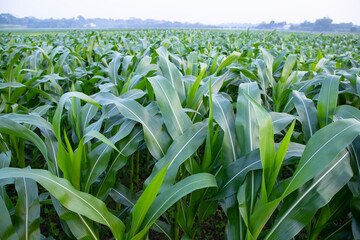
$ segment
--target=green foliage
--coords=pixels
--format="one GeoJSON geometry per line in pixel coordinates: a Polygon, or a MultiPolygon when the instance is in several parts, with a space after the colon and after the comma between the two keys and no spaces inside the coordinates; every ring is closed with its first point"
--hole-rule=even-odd
{"type": "Polygon", "coordinates": [[[334,35],[294,34],[270,32],[243,32],[159,30],[122,32],[83,32],[7,35],[0,36],[0,239],[40,239],[51,234],[41,227],[47,223],[55,238],[59,235],[67,239],[146,239],[156,232],[169,239],[195,239],[212,231],[203,229],[215,220],[221,220],[211,229],[222,230],[216,236],[229,239],[300,239],[333,238],[359,238],[360,160],[360,116],[359,35],[334,35]],[[58,218],[56,222],[43,216],[58,218]]]}

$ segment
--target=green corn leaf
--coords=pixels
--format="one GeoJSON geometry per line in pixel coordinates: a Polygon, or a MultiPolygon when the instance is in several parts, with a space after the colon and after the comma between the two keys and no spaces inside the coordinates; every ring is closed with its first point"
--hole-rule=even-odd
{"type": "Polygon", "coordinates": [[[359,97],[360,95],[360,77],[357,76],[356,81],[356,90],[359,97]]]}
{"type": "Polygon", "coordinates": [[[53,132],[53,128],[51,124],[43,118],[35,115],[19,114],[15,114],[11,113],[3,116],[1,117],[9,119],[18,123],[24,123],[32,125],[37,127],[42,130],[47,130],[53,132]]]}
{"type": "Polygon", "coordinates": [[[80,190],[81,184],[81,178],[83,165],[85,165],[85,162],[83,158],[84,140],[86,138],[82,138],[79,143],[75,153],[72,160],[72,173],[71,178],[72,176],[72,182],[75,188],[76,188],[79,190],[80,190]]]}
{"type": "MultiPolygon", "coordinates": [[[[321,58],[316,65],[314,70],[317,72],[321,70],[322,69],[324,69],[326,72],[326,65],[329,61],[329,59],[323,58],[321,58]]],[[[328,73],[331,74],[333,73],[328,73]]]]}
{"type": "Polygon", "coordinates": [[[27,86],[17,82],[3,82],[5,83],[0,83],[0,89],[11,88],[20,88],[25,87],[27,86]]]}
{"type": "Polygon", "coordinates": [[[275,81],[273,77],[273,73],[272,68],[273,70],[274,57],[269,51],[263,48],[259,49],[262,51],[264,60],[266,67],[266,73],[265,71],[266,78],[264,79],[267,79],[268,83],[265,84],[270,84],[274,89],[275,87],[275,81]]]}
{"type": "Polygon", "coordinates": [[[181,103],[176,91],[169,82],[168,80],[160,76],[155,76],[157,77],[148,78],[155,92],[156,98],[158,104],[168,130],[173,139],[183,134],[186,129],[192,125],[192,123],[190,119],[182,108],[181,103]]]}
{"type": "Polygon", "coordinates": [[[217,201],[207,200],[203,201],[201,201],[198,209],[198,213],[199,221],[201,221],[201,222],[205,220],[210,216],[216,213],[217,207],[218,209],[218,205],[217,201]]]}
{"type": "Polygon", "coordinates": [[[172,62],[170,62],[169,58],[169,54],[166,48],[162,47],[161,47],[156,50],[159,56],[159,66],[162,72],[164,77],[170,82],[173,87],[177,91],[181,102],[185,99],[185,91],[184,87],[183,82],[181,79],[181,74],[180,72],[172,62]]]}
{"type": "Polygon", "coordinates": [[[237,201],[236,197],[235,195],[225,199],[223,205],[222,203],[222,207],[228,219],[228,222],[226,228],[226,239],[233,240],[240,239],[244,239],[245,237],[246,228],[243,221],[239,211],[239,205],[237,201]]]}
{"type": "Polygon", "coordinates": [[[201,86],[196,93],[193,103],[196,104],[191,107],[197,111],[199,110],[202,104],[202,98],[203,96],[207,96],[209,93],[209,83],[211,78],[211,88],[212,94],[217,94],[223,84],[227,76],[227,73],[224,74],[218,77],[210,76],[204,79],[204,85],[201,86]],[[197,106],[196,110],[194,107],[196,107],[197,106]]]}
{"type": "Polygon", "coordinates": [[[360,122],[353,119],[349,120],[342,120],[332,123],[316,132],[307,144],[301,159],[295,172],[291,178],[282,184],[280,197],[274,200],[264,204],[259,207],[250,218],[250,227],[249,228],[252,235],[256,237],[260,234],[262,228],[273,213],[280,202],[291,193],[303,185],[309,180],[316,176],[320,172],[347,146],[357,137],[360,131],[360,122]]]}
{"type": "Polygon", "coordinates": [[[271,112],[270,113],[272,120],[274,130],[274,134],[282,134],[281,131],[285,129],[295,118],[295,116],[285,113],[271,112]]]}
{"type": "MultiPolygon", "coordinates": [[[[239,90],[237,101],[237,108],[235,124],[236,124],[236,131],[241,151],[241,155],[244,156],[259,147],[259,126],[254,113],[254,108],[248,98],[244,96],[243,91],[260,103],[260,91],[256,82],[249,83],[241,83],[238,88],[244,91],[239,90]]],[[[239,211],[243,220],[245,225],[247,226],[249,217],[250,216],[257,198],[258,191],[261,183],[261,171],[249,171],[244,181],[239,189],[238,188],[237,200],[239,204],[239,211]]]]}
{"type": "Polygon", "coordinates": [[[278,100],[280,96],[283,91],[287,88],[290,83],[291,79],[289,79],[290,74],[295,65],[297,61],[297,55],[293,54],[290,54],[286,59],[285,64],[282,71],[282,74],[278,82],[277,81],[276,92],[276,97],[278,100]]]}
{"type": "MultiPolygon", "coordinates": [[[[113,149],[117,151],[119,151],[113,143],[107,138],[102,134],[100,132],[92,130],[92,131],[89,132],[85,134],[85,136],[89,136],[94,137],[101,141],[112,148],[113,149]]],[[[131,128],[130,129],[131,131],[131,128]]]]}
{"type": "Polygon", "coordinates": [[[212,97],[211,78],[209,81],[209,111],[208,130],[208,134],[207,132],[205,147],[204,158],[201,165],[202,169],[206,171],[211,165],[213,161],[213,153],[214,132],[213,127],[214,123],[213,114],[213,102],[212,97]]]}
{"type": "Polygon", "coordinates": [[[129,56],[125,56],[122,63],[122,70],[121,75],[124,77],[126,77],[133,72],[132,68],[132,64],[134,57],[135,56],[127,55],[129,56]]]}
{"type": "Polygon", "coordinates": [[[352,235],[354,236],[354,240],[355,239],[359,238],[358,232],[354,231],[354,229],[350,229],[355,225],[353,224],[351,219],[345,222],[340,226],[327,229],[327,231],[322,233],[322,236],[324,240],[339,239],[343,239],[352,235]]]}
{"type": "Polygon", "coordinates": [[[146,227],[147,226],[158,218],[170,207],[183,197],[192,192],[199,189],[213,187],[218,187],[214,176],[210,174],[204,173],[200,173],[188,177],[182,180],[167,190],[160,193],[158,197],[154,201],[147,213],[144,219],[142,227],[146,227]]]}
{"type": "Polygon", "coordinates": [[[346,119],[353,118],[359,121],[360,121],[360,110],[352,106],[348,105],[343,105],[336,108],[335,116],[338,118],[342,118],[346,119]]]}
{"type": "Polygon", "coordinates": [[[254,109],[250,101],[244,96],[243,92],[244,91],[256,101],[260,103],[260,91],[257,84],[254,82],[250,83],[243,83],[239,85],[239,89],[242,89],[243,91],[239,91],[237,101],[237,106],[236,117],[235,121],[237,138],[240,146],[241,155],[243,156],[250,152],[259,147],[259,127],[254,113],[254,109]]]}
{"type": "Polygon", "coordinates": [[[132,214],[131,230],[130,231],[128,237],[130,239],[134,236],[139,232],[139,229],[141,232],[141,226],[148,211],[151,205],[155,199],[160,189],[162,183],[164,179],[168,166],[166,166],[152,179],[148,186],[142,194],[135,205],[132,214]]]}
{"type": "MultiPolygon", "coordinates": [[[[58,141],[57,152],[56,159],[59,167],[62,171],[64,175],[64,178],[67,179],[71,180],[71,174],[70,176],[71,170],[71,166],[72,162],[71,160],[73,156],[74,155],[69,154],[66,149],[62,143],[58,141]]],[[[66,134],[64,138],[66,141],[67,137],[66,134]]],[[[70,147],[71,149],[71,146],[70,147]]]]}
{"type": "MultiPolygon", "coordinates": [[[[232,195],[237,192],[239,188],[243,182],[246,176],[250,171],[255,170],[262,169],[259,149],[256,149],[244,156],[238,159],[227,167],[224,170],[223,176],[218,181],[222,182],[219,189],[218,193],[212,199],[221,199],[232,195]]],[[[301,157],[304,150],[304,146],[300,144],[290,143],[283,161],[285,163],[289,159],[295,157],[301,157]]]]}
{"type": "MultiPolygon", "coordinates": [[[[292,85],[291,88],[291,89],[296,90],[296,91],[305,93],[312,87],[318,85],[322,82],[325,77],[321,75],[319,76],[317,76],[312,79],[305,81],[301,81],[292,85]]],[[[293,98],[293,96],[294,95],[290,94],[288,99],[285,105],[284,104],[283,112],[290,112],[294,107],[293,98]]]]}
{"type": "Polygon", "coordinates": [[[236,192],[239,188],[241,184],[244,180],[248,172],[252,170],[261,169],[262,167],[260,157],[260,153],[258,149],[252,151],[234,162],[230,164],[224,169],[224,173],[221,180],[222,184],[220,187],[219,191],[213,199],[219,199],[230,196],[236,192]]]}
{"type": "Polygon", "coordinates": [[[306,147],[293,176],[284,190],[282,196],[286,196],[301,186],[306,182],[312,178],[333,160],[337,154],[352,142],[360,133],[360,122],[352,119],[348,119],[335,122],[324,128],[317,131],[309,141],[306,147]]]}
{"type": "Polygon", "coordinates": [[[99,108],[94,105],[89,103],[86,103],[80,110],[80,119],[82,127],[82,131],[83,133],[87,132],[85,130],[88,126],[90,121],[93,119],[96,114],[99,108]]]}
{"type": "Polygon", "coordinates": [[[65,64],[66,66],[66,61],[68,57],[70,54],[70,52],[68,51],[64,53],[59,57],[58,61],[56,61],[54,68],[54,73],[62,74],[62,69],[65,64]]]}
{"type": "Polygon", "coordinates": [[[198,59],[197,52],[193,51],[195,52],[191,52],[188,56],[186,70],[186,75],[196,75],[196,69],[197,71],[196,66],[194,69],[194,65],[195,67],[197,63],[197,57],[198,59]]]}
{"type": "MultiPolygon", "coordinates": [[[[334,118],[339,119],[355,119],[360,122],[360,110],[351,106],[346,105],[342,105],[342,106],[337,107],[336,112],[334,116],[334,118]]],[[[352,163],[353,167],[354,175],[359,176],[360,172],[360,154],[359,149],[360,145],[360,138],[359,136],[355,138],[355,140],[349,145],[349,150],[352,151],[352,163]]],[[[355,194],[360,196],[360,192],[359,194],[355,194]]]]}
{"type": "Polygon", "coordinates": [[[47,149],[45,144],[39,136],[37,135],[32,131],[16,122],[6,118],[2,117],[0,117],[0,132],[8,134],[22,138],[31,142],[38,148],[44,157],[47,161],[50,167],[51,171],[55,170],[51,167],[53,166],[48,157],[47,149]]]}
{"type": "Polygon", "coordinates": [[[55,91],[59,96],[63,95],[63,91],[60,85],[54,80],[61,80],[66,79],[61,77],[57,74],[51,74],[44,76],[44,77],[42,81],[48,81],[52,84],[55,89],[55,91]]]}
{"type": "Polygon", "coordinates": [[[275,72],[279,66],[283,59],[289,52],[286,50],[284,51],[283,51],[277,55],[274,59],[273,68],[273,72],[275,72]]]}
{"type": "MultiPolygon", "coordinates": [[[[126,205],[124,206],[134,207],[136,203],[137,200],[135,194],[133,193],[128,189],[124,186],[120,184],[118,184],[113,188],[111,190],[110,195],[116,202],[126,205]]],[[[172,239],[169,234],[169,229],[165,228],[165,223],[160,221],[157,221],[150,224],[146,227],[141,230],[140,233],[136,234],[134,238],[135,239],[140,236],[147,233],[147,232],[152,225],[160,232],[164,233],[167,238],[171,240],[172,239]]]]}
{"type": "Polygon", "coordinates": [[[268,220],[274,212],[281,201],[281,199],[276,199],[274,200],[260,204],[253,213],[250,217],[247,230],[247,237],[248,235],[250,239],[257,239],[257,238],[261,232],[261,231],[267,222],[268,220]]]}
{"type": "Polygon", "coordinates": [[[208,75],[211,75],[215,73],[216,68],[218,60],[219,54],[220,53],[216,53],[216,54],[213,59],[210,67],[210,72],[209,72],[210,74],[208,75]]]}
{"type": "Polygon", "coordinates": [[[349,161],[349,155],[346,151],[341,153],[322,171],[310,182],[306,184],[293,196],[286,198],[274,223],[264,239],[288,239],[294,237],[307,224],[311,221],[318,209],[322,207],[329,202],[334,195],[350,180],[352,173],[349,161]]]}
{"type": "MultiPolygon", "coordinates": [[[[350,203],[351,193],[348,188],[344,187],[334,195],[330,202],[320,209],[319,210],[319,214],[316,218],[316,220],[312,226],[311,239],[312,240],[318,239],[319,235],[323,235],[322,232],[328,232],[327,225],[331,222],[344,216],[349,210],[350,203]]],[[[337,228],[341,228],[344,226],[340,226],[337,228]]]]}
{"type": "Polygon", "coordinates": [[[340,76],[327,76],[323,81],[319,96],[319,98],[317,107],[318,113],[317,111],[318,116],[319,124],[321,128],[325,126],[330,123],[334,115],[337,103],[338,94],[338,90],[339,86],[340,76]]]}
{"type": "Polygon", "coordinates": [[[110,139],[107,138],[97,131],[93,131],[89,132],[86,136],[93,136],[97,138],[103,142],[103,143],[98,146],[94,149],[88,154],[88,160],[90,163],[90,167],[85,175],[84,181],[85,185],[84,186],[85,192],[88,192],[91,184],[96,180],[105,169],[110,159],[111,154],[113,149],[119,153],[116,155],[120,155],[123,153],[118,150],[114,144],[115,143],[129,135],[133,128],[135,124],[133,121],[125,121],[121,126],[117,133],[110,139]]]}
{"type": "Polygon", "coordinates": [[[114,201],[116,201],[116,202],[132,208],[133,207],[134,207],[137,201],[137,199],[136,195],[123,185],[118,183],[112,188],[109,194],[114,201]]]}
{"type": "Polygon", "coordinates": [[[217,66],[216,72],[220,72],[220,71],[228,66],[237,60],[241,57],[241,54],[237,52],[232,52],[229,56],[224,59],[218,67],[217,66]]]}
{"type": "Polygon", "coordinates": [[[69,210],[63,206],[61,204],[57,199],[52,196],[51,199],[55,209],[59,217],[65,221],[71,232],[76,238],[77,239],[83,240],[92,239],[98,240],[99,239],[98,234],[95,230],[93,226],[93,222],[85,217],[77,213],[73,212],[69,210]]]}
{"type": "Polygon", "coordinates": [[[244,222],[247,227],[249,226],[249,219],[255,207],[257,199],[257,197],[261,184],[262,175],[261,171],[250,171],[246,177],[244,182],[241,185],[237,193],[237,198],[239,205],[239,210],[244,222]]]}
{"type": "Polygon", "coordinates": [[[16,232],[11,220],[10,215],[7,208],[5,203],[2,197],[0,197],[0,235],[1,239],[15,240],[19,240],[19,238],[16,232]]]}
{"type": "MultiPolygon", "coordinates": [[[[0,196],[4,201],[8,209],[9,209],[13,208],[13,204],[9,197],[8,196],[5,187],[6,184],[12,184],[15,182],[11,179],[6,179],[8,180],[0,180],[0,196]]],[[[5,151],[0,153],[0,169],[3,168],[8,167],[10,166],[11,158],[11,151],[5,151]]]]}
{"type": "Polygon", "coordinates": [[[285,136],[277,149],[275,156],[274,163],[275,165],[272,172],[271,171],[270,181],[268,184],[269,187],[268,192],[272,191],[273,187],[274,186],[279,173],[281,167],[285,156],[287,152],[288,147],[290,142],[290,139],[294,130],[296,120],[294,120],[285,136]]]}
{"type": "Polygon", "coordinates": [[[139,75],[141,76],[145,76],[152,71],[155,71],[159,69],[159,67],[155,64],[151,64],[152,60],[153,60],[152,58],[148,56],[144,56],[137,65],[135,70],[134,72],[134,76],[139,75]]]}
{"type": "Polygon", "coordinates": [[[94,50],[95,42],[97,41],[97,37],[98,36],[94,35],[90,37],[87,43],[86,55],[88,63],[92,63],[93,61],[92,57],[93,53],[93,48],[94,50]]]}
{"type": "MultiPolygon", "coordinates": [[[[74,186],[79,190],[80,190],[80,186],[75,182],[73,173],[74,169],[72,165],[74,164],[74,153],[70,142],[64,129],[64,139],[66,148],[64,147],[63,146],[61,142],[58,142],[58,153],[57,157],[58,161],[60,164],[59,165],[62,170],[64,174],[64,178],[70,181],[73,186],[74,186]]],[[[79,173],[75,173],[75,175],[77,174],[79,173]]],[[[79,170],[78,167],[77,170],[79,170]]]]}
{"type": "Polygon", "coordinates": [[[313,101],[307,98],[304,93],[293,90],[293,100],[294,104],[299,116],[299,120],[301,121],[302,125],[302,131],[304,132],[304,136],[307,142],[309,140],[318,129],[318,124],[317,111],[314,105],[313,101]]]}
{"type": "Polygon", "coordinates": [[[152,224],[156,222],[153,222],[153,223],[145,228],[143,228],[140,232],[130,239],[131,240],[141,240],[145,238],[147,233],[149,230],[152,224]]]}
{"type": "Polygon", "coordinates": [[[111,82],[116,86],[118,85],[121,80],[120,79],[118,73],[118,71],[120,67],[122,58],[120,53],[116,52],[114,52],[112,60],[109,64],[109,77],[111,82]]]}
{"type": "Polygon", "coordinates": [[[273,130],[272,120],[270,114],[258,103],[253,99],[245,92],[241,89],[245,95],[251,102],[253,107],[254,107],[255,113],[259,127],[259,138],[260,156],[263,169],[263,179],[261,191],[262,200],[266,201],[268,195],[271,190],[271,175],[276,165],[274,160],[275,158],[275,148],[273,130]]]}
{"type": "MultiPolygon", "coordinates": [[[[352,232],[355,239],[359,238],[360,234],[360,220],[359,216],[360,210],[360,197],[353,197],[350,203],[351,210],[353,214],[353,216],[351,224],[352,232]]],[[[330,239],[331,235],[330,235],[328,239],[330,239]]]]}
{"type": "Polygon", "coordinates": [[[175,140],[169,148],[165,156],[156,163],[150,176],[145,182],[145,184],[149,184],[152,180],[161,170],[167,166],[169,166],[160,192],[164,191],[172,185],[175,180],[178,170],[181,164],[191,156],[199,147],[203,142],[206,136],[207,132],[207,120],[199,123],[194,124],[185,131],[184,134],[175,139],[175,140]]]}
{"type": "Polygon", "coordinates": [[[40,239],[40,206],[38,196],[38,191],[37,187],[36,182],[31,179],[21,178],[17,178],[15,181],[15,187],[18,193],[18,199],[13,217],[14,221],[14,226],[20,239],[40,239]]]}
{"type": "Polygon", "coordinates": [[[55,113],[53,119],[53,125],[54,131],[59,141],[60,138],[61,140],[61,131],[60,127],[61,123],[63,108],[65,104],[66,101],[70,98],[75,97],[81,99],[98,107],[101,108],[101,106],[90,97],[80,92],[68,92],[61,96],[55,113]]]}
{"type": "Polygon", "coordinates": [[[207,65],[203,63],[200,63],[200,67],[201,69],[199,74],[194,83],[191,87],[186,100],[186,106],[190,107],[193,105],[193,101],[200,85],[202,79],[207,69],[207,65]]]}
{"type": "Polygon", "coordinates": [[[56,198],[60,201],[62,205],[72,211],[85,216],[95,221],[108,226],[114,235],[115,239],[122,239],[125,228],[124,224],[117,218],[108,211],[104,203],[91,195],[76,190],[67,180],[56,177],[46,170],[4,168],[0,170],[0,179],[3,179],[16,177],[29,178],[34,180],[41,184],[45,188],[56,198]]]}
{"type": "Polygon", "coordinates": [[[41,48],[37,46],[35,47],[42,53],[44,57],[48,62],[50,66],[48,67],[52,70],[50,70],[50,74],[53,74],[54,71],[54,67],[52,62],[50,58],[46,52],[41,48]]]}
{"type": "Polygon", "coordinates": [[[103,104],[115,104],[120,113],[124,115],[127,118],[138,122],[142,124],[144,132],[145,141],[149,150],[154,157],[158,159],[165,155],[169,142],[169,138],[162,128],[161,123],[154,118],[145,108],[135,101],[133,100],[117,98],[111,94],[102,94],[98,95],[96,99],[103,104]]]}
{"type": "Polygon", "coordinates": [[[233,67],[232,70],[233,71],[235,70],[240,72],[241,73],[246,77],[254,81],[257,81],[257,76],[251,71],[250,71],[247,69],[243,67],[233,67]]]}
{"type": "MultiPolygon", "coordinates": [[[[110,164],[103,179],[101,179],[101,183],[95,184],[95,192],[96,192],[95,196],[100,199],[105,200],[108,193],[115,183],[115,177],[117,172],[125,165],[127,161],[127,157],[132,154],[136,151],[140,141],[143,140],[143,132],[139,128],[135,128],[127,137],[120,141],[120,145],[119,152],[110,164]]],[[[94,169],[97,170],[97,168],[94,169]]]]}
{"type": "Polygon", "coordinates": [[[172,240],[171,233],[171,229],[170,225],[162,221],[158,220],[157,220],[152,227],[153,230],[158,232],[163,233],[168,240],[172,240]]]}
{"type": "Polygon", "coordinates": [[[233,112],[231,104],[226,98],[221,95],[214,94],[212,95],[213,103],[213,116],[215,121],[220,125],[224,132],[224,136],[222,149],[223,159],[223,165],[226,166],[230,163],[236,160],[239,155],[240,155],[237,142],[235,132],[236,134],[235,125],[235,115],[233,112]]]}

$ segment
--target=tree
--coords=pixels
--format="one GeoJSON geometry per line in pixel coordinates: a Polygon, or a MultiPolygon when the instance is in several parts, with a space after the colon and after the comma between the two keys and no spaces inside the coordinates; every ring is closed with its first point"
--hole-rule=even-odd
{"type": "Polygon", "coordinates": [[[359,31],[359,28],[356,26],[352,26],[350,29],[350,31],[351,33],[355,33],[359,31]]]}
{"type": "Polygon", "coordinates": [[[333,20],[327,17],[325,17],[321,19],[317,19],[314,24],[314,30],[317,31],[331,31],[333,30],[333,26],[332,24],[333,20]]]}

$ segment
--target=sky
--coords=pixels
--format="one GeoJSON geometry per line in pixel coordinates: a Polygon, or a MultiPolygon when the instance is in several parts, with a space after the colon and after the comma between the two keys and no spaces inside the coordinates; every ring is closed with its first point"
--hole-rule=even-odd
{"type": "Polygon", "coordinates": [[[312,22],[319,18],[328,17],[334,20],[334,23],[345,22],[352,22],[360,26],[360,0],[125,0],[127,1],[119,0],[0,0],[0,13],[10,13],[17,17],[22,17],[31,16],[43,19],[48,18],[70,18],[78,16],[82,16],[86,18],[93,18],[97,17],[101,18],[124,19],[134,18],[163,20],[209,24],[234,23],[254,23],[269,22],[273,20],[277,22],[286,21],[289,23],[299,23],[306,20],[312,22]]]}

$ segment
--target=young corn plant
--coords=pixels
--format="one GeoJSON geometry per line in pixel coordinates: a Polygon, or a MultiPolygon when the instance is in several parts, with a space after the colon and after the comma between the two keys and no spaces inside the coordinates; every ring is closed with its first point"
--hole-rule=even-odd
{"type": "Polygon", "coordinates": [[[29,34],[0,34],[0,239],[39,239],[64,236],[70,239],[153,239],[155,234],[170,239],[359,239],[359,206],[359,145],[360,118],[359,37],[354,35],[323,35],[295,33],[178,30],[100,31],[96,30],[29,34]],[[42,226],[54,224],[59,233],[51,233],[42,226]],[[51,209],[51,216],[43,214],[44,208],[51,209]]]}

